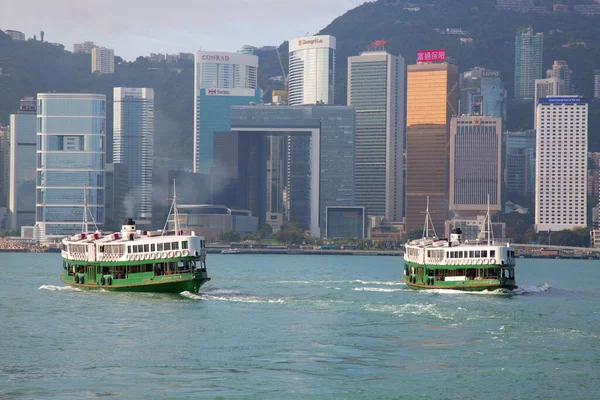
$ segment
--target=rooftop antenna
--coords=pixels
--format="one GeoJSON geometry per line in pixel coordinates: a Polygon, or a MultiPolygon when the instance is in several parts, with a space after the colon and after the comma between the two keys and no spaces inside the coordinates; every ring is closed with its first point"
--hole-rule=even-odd
{"type": "Polygon", "coordinates": [[[425,238],[429,237],[429,229],[430,229],[429,225],[431,225],[431,229],[433,232],[433,237],[437,239],[437,234],[436,234],[434,225],[431,219],[429,209],[429,196],[427,196],[427,205],[425,213],[426,214],[423,232],[423,238],[425,238]]]}

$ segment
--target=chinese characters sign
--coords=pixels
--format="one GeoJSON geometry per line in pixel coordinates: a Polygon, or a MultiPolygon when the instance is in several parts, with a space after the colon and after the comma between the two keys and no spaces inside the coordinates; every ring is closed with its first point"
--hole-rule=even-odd
{"type": "Polygon", "coordinates": [[[417,62],[420,63],[437,62],[441,62],[445,61],[446,57],[446,51],[443,49],[439,50],[421,50],[417,52],[417,62]]]}

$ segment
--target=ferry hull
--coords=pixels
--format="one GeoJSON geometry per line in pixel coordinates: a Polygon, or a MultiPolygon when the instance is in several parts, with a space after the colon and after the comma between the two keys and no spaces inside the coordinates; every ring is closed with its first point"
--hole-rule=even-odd
{"type": "Polygon", "coordinates": [[[401,279],[409,288],[418,290],[439,289],[469,291],[492,291],[501,289],[504,290],[513,290],[519,287],[512,281],[508,280],[505,282],[500,281],[485,283],[481,283],[477,281],[469,281],[447,282],[444,281],[436,282],[432,285],[418,283],[413,283],[408,281],[405,276],[401,279]]]}
{"type": "Polygon", "coordinates": [[[98,282],[80,284],[75,282],[73,277],[62,275],[60,279],[64,283],[73,287],[92,290],[97,289],[102,289],[107,291],[122,292],[142,292],[165,293],[179,293],[184,292],[197,293],[202,285],[211,280],[206,274],[206,271],[194,274],[189,273],[173,275],[160,276],[152,278],[148,278],[141,282],[137,280],[120,279],[112,280],[110,285],[106,284],[102,285],[98,282]]]}

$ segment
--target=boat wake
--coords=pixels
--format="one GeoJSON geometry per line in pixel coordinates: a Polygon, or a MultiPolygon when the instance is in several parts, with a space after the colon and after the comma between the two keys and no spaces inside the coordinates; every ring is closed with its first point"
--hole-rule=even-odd
{"type": "Polygon", "coordinates": [[[69,286],[65,286],[47,285],[43,285],[38,288],[38,290],[61,291],[81,291],[81,289],[69,286]]]}
{"type": "Polygon", "coordinates": [[[278,304],[285,303],[285,300],[280,298],[263,298],[255,296],[250,296],[234,290],[221,290],[217,289],[212,291],[196,294],[186,291],[182,292],[181,295],[190,299],[197,300],[229,301],[233,302],[254,303],[269,303],[278,304]]]}
{"type": "Polygon", "coordinates": [[[521,295],[533,293],[540,293],[549,291],[551,287],[549,284],[545,283],[540,285],[534,286],[526,286],[520,287],[511,291],[510,290],[511,294],[521,295]]]}
{"type": "Polygon", "coordinates": [[[356,291],[377,292],[382,292],[386,293],[393,292],[405,291],[408,289],[398,288],[388,288],[368,287],[358,287],[360,288],[355,288],[352,290],[356,291]]]}

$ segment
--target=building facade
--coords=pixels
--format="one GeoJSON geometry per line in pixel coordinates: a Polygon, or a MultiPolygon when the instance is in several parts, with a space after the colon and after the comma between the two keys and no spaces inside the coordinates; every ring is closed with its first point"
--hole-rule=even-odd
{"type": "Polygon", "coordinates": [[[36,195],[36,144],[37,140],[36,125],[36,102],[33,97],[22,99],[18,114],[10,114],[10,150],[9,179],[10,185],[8,201],[9,217],[9,227],[13,230],[20,230],[23,225],[35,225],[36,195]]]}
{"type": "MultiPolygon", "coordinates": [[[[154,90],[150,88],[134,88],[116,87],[113,91],[113,163],[123,165],[126,172],[127,191],[115,193],[115,218],[119,221],[128,218],[133,218],[138,225],[150,225],[152,218],[152,187],[154,148],[154,90]]],[[[119,169],[117,166],[114,170],[118,173],[119,169]]]]}
{"type": "Polygon", "coordinates": [[[252,103],[261,103],[262,95],[258,89],[258,57],[252,54],[198,51],[195,56],[194,109],[194,172],[199,173],[210,174],[213,167],[213,136],[215,131],[229,130],[230,114],[231,105],[248,105],[252,103]]]}
{"type": "Polygon", "coordinates": [[[573,91],[571,76],[572,72],[565,60],[555,60],[552,66],[552,68],[547,70],[546,75],[547,78],[552,78],[554,77],[559,79],[561,87],[559,89],[559,95],[570,95],[574,94],[573,91]]]}
{"type": "Polygon", "coordinates": [[[456,65],[431,63],[407,66],[407,107],[406,156],[406,208],[405,215],[406,231],[422,228],[424,219],[422,212],[426,209],[427,199],[429,196],[429,208],[432,215],[432,220],[437,232],[442,232],[448,209],[449,153],[449,130],[451,117],[458,113],[458,70],[456,65]]]}
{"type": "Polygon", "coordinates": [[[594,70],[594,88],[593,86],[594,99],[600,99],[600,70],[594,70]]]}
{"type": "Polygon", "coordinates": [[[325,235],[328,239],[341,238],[366,239],[367,223],[366,208],[357,206],[353,207],[327,206],[326,209],[326,230],[325,235]]]}
{"type": "Polygon", "coordinates": [[[347,104],[354,107],[356,114],[356,148],[355,161],[356,187],[355,200],[357,205],[366,207],[369,216],[383,216],[390,221],[402,221],[404,208],[404,166],[405,116],[405,74],[406,69],[403,57],[392,55],[383,51],[369,51],[348,58],[348,77],[347,104]]]}
{"type": "Polygon", "coordinates": [[[499,71],[477,67],[461,74],[459,85],[460,89],[459,96],[459,115],[463,115],[486,116],[500,118],[506,121],[507,101],[507,92],[499,71]]]}
{"type": "Polygon", "coordinates": [[[7,29],[8,30],[4,30],[4,33],[9,36],[12,40],[24,41],[27,39],[26,38],[25,34],[19,31],[7,29]]]}
{"type": "Polygon", "coordinates": [[[291,166],[289,174],[293,177],[288,182],[289,187],[282,193],[278,193],[285,208],[285,219],[310,229],[313,236],[320,236],[325,230],[325,212],[327,206],[354,206],[354,166],[355,122],[354,109],[349,106],[317,106],[260,106],[232,107],[231,128],[236,134],[214,151],[218,153],[218,159],[228,164],[222,171],[231,171],[230,176],[238,178],[238,203],[235,208],[248,209],[262,221],[269,223],[267,207],[266,186],[270,184],[266,162],[272,158],[270,152],[270,136],[289,135],[308,136],[310,140],[310,148],[301,150],[309,152],[308,164],[291,166]]]}
{"type": "Polygon", "coordinates": [[[536,166],[536,140],[535,129],[519,132],[506,132],[504,136],[505,156],[505,172],[504,179],[506,191],[512,193],[525,197],[532,197],[535,193],[535,184],[536,180],[535,176],[536,166]]]}
{"type": "Polygon", "coordinates": [[[562,82],[558,77],[551,77],[544,79],[536,79],[534,85],[534,127],[537,119],[537,104],[540,99],[544,99],[549,96],[553,96],[564,95],[562,91],[564,88],[563,80],[562,82]]]}
{"type": "Polygon", "coordinates": [[[530,27],[518,32],[515,38],[515,74],[514,97],[521,100],[528,99],[532,99],[534,95],[534,80],[542,78],[543,37],[543,33],[534,33],[532,28],[530,27]]]}
{"type": "Polygon", "coordinates": [[[63,236],[81,232],[84,215],[84,188],[89,213],[90,229],[94,229],[92,218],[100,229],[104,223],[104,184],[106,125],[106,96],[97,94],[38,93],[37,98],[37,152],[36,235],[40,238],[58,238],[63,236]]]}
{"type": "Polygon", "coordinates": [[[102,47],[93,47],[91,51],[91,57],[92,73],[97,72],[101,74],[114,74],[114,50],[102,47]]]}
{"type": "Polygon", "coordinates": [[[97,46],[95,46],[94,42],[90,41],[85,41],[82,43],[75,43],[73,46],[73,53],[80,54],[92,54],[92,49],[97,46]]]}
{"type": "Polygon", "coordinates": [[[550,97],[539,101],[536,125],[536,175],[535,220],[536,231],[554,231],[587,226],[587,172],[588,104],[580,97],[572,96],[550,97]]]}
{"type": "Polygon", "coordinates": [[[335,92],[335,60],[336,38],[328,35],[296,38],[289,41],[288,101],[288,105],[315,104],[320,103],[333,104],[335,92]]]}
{"type": "Polygon", "coordinates": [[[10,152],[9,127],[4,127],[0,126],[0,208],[6,208],[8,204],[10,181],[9,175],[10,167],[10,152]]]}
{"type": "Polygon", "coordinates": [[[470,217],[475,217],[486,213],[489,201],[490,212],[497,212],[501,210],[502,166],[502,122],[501,118],[474,116],[452,117],[450,132],[450,193],[449,198],[450,210],[455,216],[470,217]]]}

